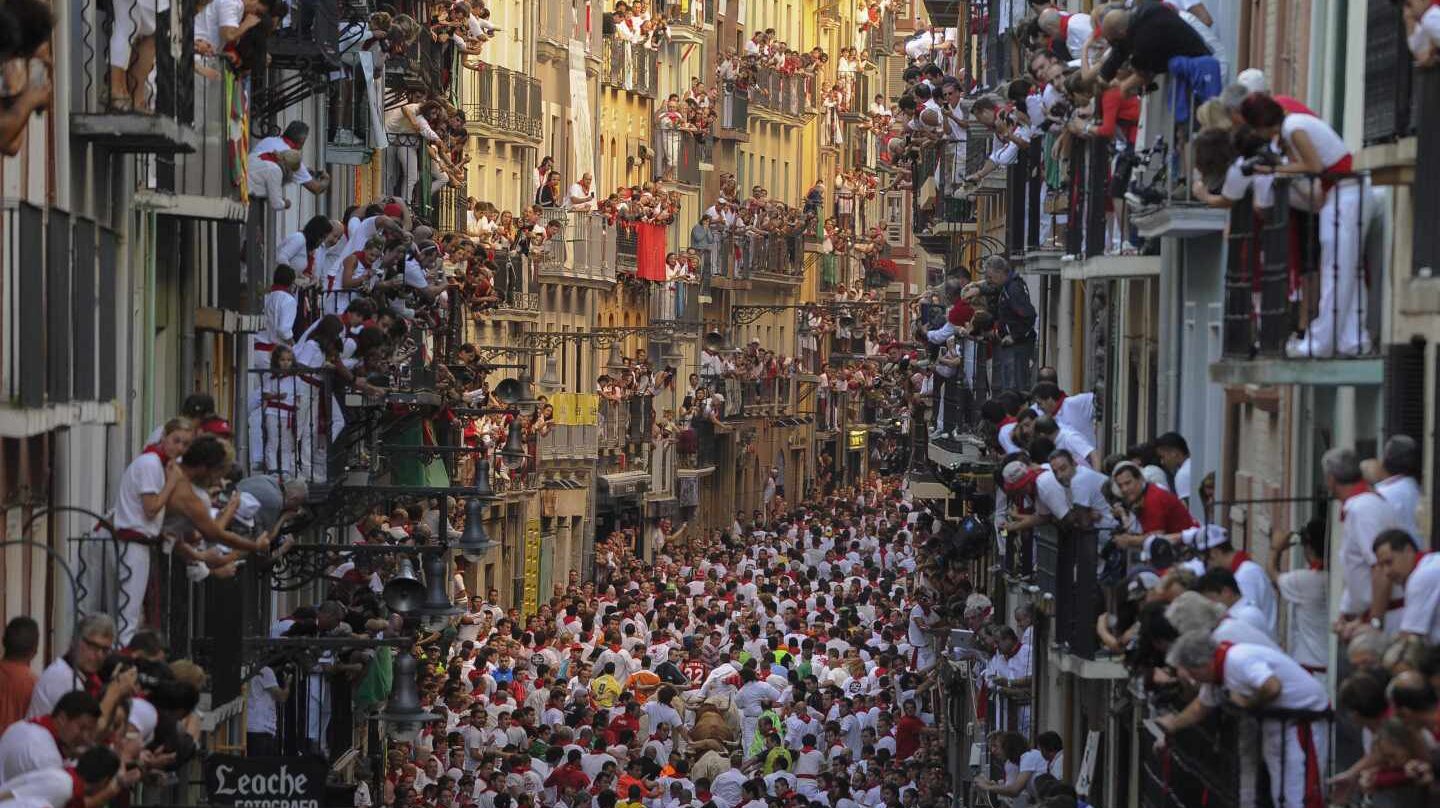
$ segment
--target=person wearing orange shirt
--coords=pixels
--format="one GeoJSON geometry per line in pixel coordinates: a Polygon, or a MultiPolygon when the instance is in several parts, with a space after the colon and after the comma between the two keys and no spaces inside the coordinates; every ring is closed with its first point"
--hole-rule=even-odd
{"type": "Polygon", "coordinates": [[[37,677],[30,664],[38,651],[39,634],[38,625],[31,617],[21,616],[13,619],[6,625],[3,636],[3,656],[0,660],[0,731],[25,717],[37,677]]]}

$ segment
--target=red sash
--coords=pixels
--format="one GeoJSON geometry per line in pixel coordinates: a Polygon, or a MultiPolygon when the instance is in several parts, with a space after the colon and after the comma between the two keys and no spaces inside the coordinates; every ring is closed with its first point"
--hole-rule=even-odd
{"type": "Polygon", "coordinates": [[[1225,661],[1229,651],[1234,644],[1233,642],[1225,641],[1219,643],[1214,654],[1212,668],[1216,684],[1223,685],[1223,678],[1225,661]]]}
{"type": "Polygon", "coordinates": [[[1310,720],[1301,720],[1296,722],[1297,739],[1305,757],[1305,791],[1303,799],[1303,808],[1324,808],[1325,802],[1322,794],[1318,756],[1314,741],[1312,726],[1310,720]]]}
{"type": "Polygon", "coordinates": [[[1243,551],[1239,551],[1234,554],[1230,566],[1230,571],[1234,576],[1242,564],[1251,559],[1250,553],[1243,551]]]}

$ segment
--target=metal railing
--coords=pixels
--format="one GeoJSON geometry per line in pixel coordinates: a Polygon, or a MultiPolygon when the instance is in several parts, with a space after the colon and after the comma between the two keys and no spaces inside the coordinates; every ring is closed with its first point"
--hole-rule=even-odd
{"type": "Polygon", "coordinates": [[[1075,144],[1070,156],[1070,166],[1065,253],[1075,256],[1092,257],[1105,254],[1107,245],[1107,202],[1109,198],[1110,144],[1097,138],[1075,144]]]}
{"type": "Polygon", "coordinates": [[[656,5],[665,12],[672,25],[677,25],[695,27],[714,24],[719,0],[663,0],[656,5]]]}
{"type": "Polygon", "coordinates": [[[1206,721],[1169,736],[1163,751],[1156,751],[1155,738],[1143,732],[1136,740],[1140,756],[1140,805],[1144,808],[1175,808],[1198,805],[1232,808],[1268,804],[1270,795],[1257,793],[1257,776],[1261,767],[1259,751],[1259,724],[1254,718],[1237,709],[1215,710],[1206,721]]]}
{"type": "Polygon", "coordinates": [[[600,427],[598,423],[594,425],[552,425],[547,433],[538,439],[541,461],[569,457],[594,457],[599,447],[600,427]]]}
{"type": "Polygon", "coordinates": [[[91,219],[9,198],[0,203],[0,229],[7,235],[0,251],[0,283],[6,291],[3,311],[16,336],[0,354],[0,385],[6,399],[20,406],[36,408],[73,401],[102,401],[115,399],[117,388],[115,345],[107,341],[115,331],[123,296],[117,286],[117,265],[122,247],[118,234],[91,219]]]}
{"type": "Polygon", "coordinates": [[[75,114],[117,113],[153,116],[166,119],[178,126],[189,127],[194,121],[193,95],[195,75],[194,24],[193,14],[155,14],[155,0],[82,0],[76,25],[80,35],[80,57],[76,62],[80,73],[81,91],[73,102],[75,114]],[[154,66],[146,75],[138,72],[143,54],[153,49],[154,66]]]}
{"type": "Polygon", "coordinates": [[[461,105],[467,121],[481,127],[527,139],[538,139],[542,136],[543,124],[540,112],[541,92],[538,79],[520,72],[499,66],[487,64],[477,71],[464,70],[461,85],[461,105]]]}
{"type": "Polygon", "coordinates": [[[720,130],[727,130],[739,132],[744,132],[748,129],[750,99],[747,92],[736,89],[731,85],[727,85],[721,95],[718,120],[717,124],[720,130]]]}
{"type": "Polygon", "coordinates": [[[627,400],[614,400],[601,398],[597,408],[597,420],[598,444],[601,449],[616,449],[621,447],[627,442],[630,430],[631,410],[627,400]]]}
{"type": "Polygon", "coordinates": [[[1363,122],[1363,141],[1367,145],[1394,141],[1414,134],[1418,117],[1415,113],[1417,71],[1407,41],[1407,30],[1403,15],[1403,6],[1383,0],[1366,0],[1366,27],[1364,35],[1364,94],[1366,99],[1363,122]]]}
{"type": "Polygon", "coordinates": [[[710,161],[709,133],[703,133],[698,136],[693,132],[676,129],[662,129],[656,126],[654,136],[654,148],[655,154],[653,179],[678,182],[689,185],[699,185],[702,179],[700,163],[710,161]]]}
{"type": "Polygon", "coordinates": [[[651,97],[656,96],[658,66],[658,52],[639,44],[609,39],[605,39],[602,60],[602,81],[607,85],[651,97]]]}
{"type": "Polygon", "coordinates": [[[438,199],[435,213],[436,229],[442,233],[464,233],[468,226],[468,211],[466,204],[468,193],[466,187],[456,188],[448,185],[438,190],[438,199]]]}
{"type": "Polygon", "coordinates": [[[656,284],[651,287],[649,297],[649,318],[652,323],[661,322],[671,322],[689,324],[698,323],[700,313],[698,299],[700,286],[696,282],[670,281],[663,284],[656,284]]]}
{"type": "MultiPolygon", "coordinates": [[[[247,469],[250,474],[268,473],[320,483],[330,479],[333,458],[330,452],[333,440],[345,423],[344,415],[334,397],[333,371],[329,368],[297,368],[289,370],[265,368],[250,370],[250,398],[247,404],[248,433],[247,469]]],[[[256,352],[262,359],[269,356],[269,352],[256,352]]]]}
{"type": "Polygon", "coordinates": [[[1253,192],[1232,207],[1227,258],[1223,353],[1230,357],[1285,356],[1297,358],[1364,357],[1377,355],[1378,345],[1371,337],[1370,320],[1377,310],[1372,303],[1383,291],[1372,287],[1363,250],[1366,215],[1363,202],[1369,191],[1367,174],[1275,177],[1263,197],[1271,206],[1257,209],[1253,192]],[[1303,209],[1319,209],[1314,215],[1303,209]]]}
{"type": "Polygon", "coordinates": [[[810,111],[811,100],[806,97],[805,77],[797,74],[786,74],[781,71],[766,67],[760,67],[755,72],[755,78],[750,90],[750,102],[757,107],[792,116],[800,116],[810,111]]]}
{"type": "Polygon", "coordinates": [[[614,282],[617,265],[617,228],[609,226],[605,217],[601,214],[570,211],[556,208],[543,210],[541,222],[559,221],[563,226],[561,235],[545,242],[538,254],[532,250],[531,261],[542,281],[559,277],[587,278],[614,282]]]}

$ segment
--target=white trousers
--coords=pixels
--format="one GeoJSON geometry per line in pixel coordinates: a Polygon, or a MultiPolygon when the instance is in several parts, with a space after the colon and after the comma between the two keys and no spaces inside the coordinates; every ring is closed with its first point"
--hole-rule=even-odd
{"type": "Polygon", "coordinates": [[[1361,263],[1364,233],[1364,201],[1369,187],[1359,179],[1350,179],[1337,184],[1327,195],[1319,217],[1321,263],[1317,270],[1320,274],[1320,297],[1316,314],[1309,324],[1304,338],[1296,342],[1291,354],[1319,357],[1364,353],[1369,350],[1369,336],[1365,332],[1363,305],[1363,269],[1361,263]]]}
{"type": "MultiPolygon", "coordinates": [[[[1301,744],[1299,722],[1267,719],[1262,722],[1262,753],[1268,770],[1273,805],[1277,808],[1303,808],[1306,789],[1307,751],[1301,744]]],[[[1308,722],[1314,755],[1313,764],[1318,773],[1318,785],[1322,790],[1327,777],[1328,741],[1328,723],[1323,721],[1308,722]]]]}
{"type": "Polygon", "coordinates": [[[126,646],[143,623],[143,605],[150,575],[151,547],[136,542],[118,541],[120,563],[117,575],[119,583],[118,622],[118,639],[121,646],[126,646]]]}

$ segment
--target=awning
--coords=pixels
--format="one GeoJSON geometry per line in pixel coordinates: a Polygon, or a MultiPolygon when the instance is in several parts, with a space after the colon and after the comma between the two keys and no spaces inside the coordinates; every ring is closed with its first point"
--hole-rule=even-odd
{"type": "Polygon", "coordinates": [[[648,491],[651,478],[649,471],[634,471],[600,475],[599,480],[599,493],[601,497],[615,498],[636,497],[648,491]]]}

